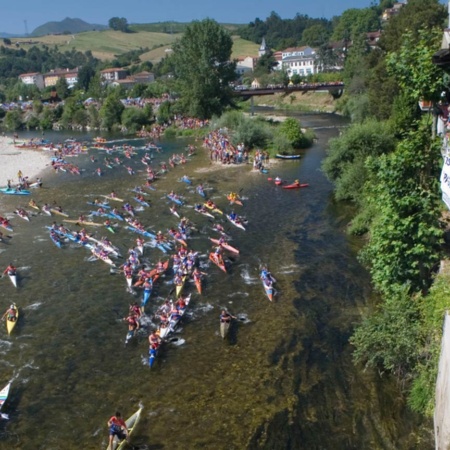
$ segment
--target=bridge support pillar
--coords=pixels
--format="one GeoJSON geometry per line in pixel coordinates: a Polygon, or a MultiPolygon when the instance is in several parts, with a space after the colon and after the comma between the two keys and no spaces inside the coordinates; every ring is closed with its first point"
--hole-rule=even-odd
{"type": "Polygon", "coordinates": [[[254,98],[252,95],[250,99],[251,111],[251,116],[254,116],[254,98]]]}

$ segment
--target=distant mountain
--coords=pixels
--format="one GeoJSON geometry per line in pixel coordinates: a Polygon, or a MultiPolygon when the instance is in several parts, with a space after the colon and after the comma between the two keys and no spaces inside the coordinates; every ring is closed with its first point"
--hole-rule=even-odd
{"type": "Polygon", "coordinates": [[[80,19],[65,18],[65,19],[59,22],[48,22],[36,28],[31,34],[31,36],[42,36],[52,34],[65,34],[69,33],[74,34],[82,32],[97,30],[104,30],[109,28],[105,25],[94,24],[90,24],[80,19]]]}

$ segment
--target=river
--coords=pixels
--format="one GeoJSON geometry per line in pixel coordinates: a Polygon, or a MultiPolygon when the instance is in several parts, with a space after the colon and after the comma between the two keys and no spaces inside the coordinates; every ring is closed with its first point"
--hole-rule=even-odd
{"type": "MultiPolygon", "coordinates": [[[[354,365],[348,340],[361,315],[375,303],[368,275],[355,258],[362,241],[345,235],[349,207],[333,201],[332,187],[320,171],[328,140],[348,123],[335,115],[301,115],[302,125],[315,128],[318,139],[300,161],[271,163],[269,175],[252,172],[249,165],[210,171],[207,152],[200,148],[188,164],[174,168],[154,185],[158,188],[148,194],[153,206],[140,214],[141,221],[157,232],[177,224],[164,197],[171,189],[186,196],[189,205],[180,210],[197,225],[189,244],[201,254],[201,265],[206,274],[203,295],[198,296],[192,283],[185,290],[192,293],[192,301],[174,342],[165,345],[152,370],[147,365],[147,338],[144,330],[128,347],[123,345],[127,327],[123,321],[130,301],[137,298],[127,292],[123,275],[111,274],[106,263],[88,261],[88,251],[71,244],[59,250],[51,242],[44,227],[55,219],[38,214],[28,223],[14,219],[15,231],[7,246],[1,243],[0,264],[3,268],[12,260],[19,268],[19,287],[16,291],[5,277],[1,280],[0,303],[5,310],[12,300],[20,306],[21,318],[10,339],[1,333],[1,385],[13,379],[10,396],[3,410],[11,415],[0,431],[0,448],[60,450],[107,448],[107,420],[118,408],[126,418],[143,404],[143,416],[131,442],[138,449],[417,449],[420,419],[409,412],[396,381],[354,365]],[[190,206],[201,198],[178,178],[187,173],[196,184],[202,182],[217,205],[229,211],[224,194],[232,189],[243,195],[248,228],[245,232],[224,223],[233,239],[230,243],[240,249],[240,256],[230,256],[230,274],[224,274],[208,263],[209,237],[214,235],[208,218],[195,214],[190,206]],[[258,277],[259,265],[267,264],[276,278],[277,295],[273,304],[267,300],[258,277]],[[224,342],[219,335],[218,317],[223,306],[239,317],[224,342]],[[278,175],[289,182],[297,178],[311,186],[298,190],[282,190],[267,179],[278,175]]],[[[132,177],[120,166],[99,177],[93,174],[96,166],[84,155],[73,161],[83,169],[82,176],[45,172],[44,187],[31,196],[38,204],[57,202],[74,217],[91,210],[86,202],[114,190],[119,197],[132,198],[131,189],[144,180],[144,167],[136,157],[130,162],[139,172],[132,177]]],[[[150,315],[172,290],[170,275],[159,281],[148,307],[150,315]]],[[[155,155],[154,166],[173,153],[183,151],[186,140],[161,141],[163,152],[155,155]]],[[[125,253],[137,236],[122,229],[109,237],[125,253]]],[[[156,249],[148,248],[144,257],[153,264],[164,255],[156,249]]],[[[4,199],[9,212],[25,200],[16,197],[4,199]]],[[[47,138],[60,141],[70,134],[47,133],[47,138]]],[[[432,448],[431,435],[426,435],[419,448],[432,448]]],[[[102,162],[105,153],[94,153],[102,162]]],[[[78,140],[93,136],[76,134],[78,140]]]]}

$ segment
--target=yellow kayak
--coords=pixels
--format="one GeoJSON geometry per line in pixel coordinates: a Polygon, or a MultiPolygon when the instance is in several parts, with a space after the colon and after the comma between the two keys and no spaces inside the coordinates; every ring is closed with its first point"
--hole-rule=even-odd
{"type": "Polygon", "coordinates": [[[8,335],[10,335],[14,328],[18,320],[19,316],[19,311],[16,305],[14,303],[14,308],[16,312],[16,316],[15,320],[9,320],[7,316],[6,320],[6,324],[8,335]]]}
{"type": "MultiPolygon", "coordinates": [[[[133,432],[139,421],[143,407],[140,407],[136,412],[125,421],[128,429],[128,437],[130,438],[133,432]]],[[[122,450],[128,444],[126,439],[119,441],[117,437],[115,437],[112,444],[112,448],[108,445],[106,450],[122,450]]]]}

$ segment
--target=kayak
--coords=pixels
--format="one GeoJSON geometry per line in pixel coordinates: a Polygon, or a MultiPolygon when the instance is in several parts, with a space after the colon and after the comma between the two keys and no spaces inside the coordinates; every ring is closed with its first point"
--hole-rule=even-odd
{"type": "Polygon", "coordinates": [[[184,276],[183,275],[181,284],[177,285],[176,286],[176,297],[178,298],[180,295],[182,291],[186,281],[187,277],[188,276],[184,276]]]}
{"type": "Polygon", "coordinates": [[[243,204],[241,200],[237,198],[234,198],[234,199],[229,195],[227,195],[227,198],[230,202],[230,204],[236,204],[242,206],[243,206],[243,204]]]}
{"type": "Polygon", "coordinates": [[[151,295],[153,288],[153,284],[152,287],[145,289],[144,290],[143,299],[141,305],[141,309],[143,313],[144,311],[144,309],[151,295]]]}
{"type": "Polygon", "coordinates": [[[214,216],[211,214],[205,211],[199,210],[195,208],[194,207],[194,211],[207,217],[214,219],[214,216]]]}
{"type": "Polygon", "coordinates": [[[229,329],[231,325],[231,320],[227,322],[220,322],[220,334],[223,339],[227,336],[229,329]]]}
{"type": "Polygon", "coordinates": [[[180,218],[180,216],[178,212],[176,211],[175,207],[171,207],[169,208],[171,212],[171,213],[175,215],[178,218],[180,218]]]}
{"type": "Polygon", "coordinates": [[[293,189],[304,188],[309,186],[310,185],[306,183],[302,184],[294,183],[293,184],[282,186],[283,189],[293,189]]]}
{"type": "Polygon", "coordinates": [[[69,215],[63,212],[58,210],[59,209],[52,208],[49,210],[53,213],[67,218],[68,216],[69,218],[69,215]]]}
{"type": "Polygon", "coordinates": [[[101,195],[101,196],[110,200],[121,202],[124,202],[124,200],[120,198],[116,197],[113,197],[105,195],[101,195]]]}
{"type": "Polygon", "coordinates": [[[1,224],[0,222],[0,226],[4,228],[8,231],[12,232],[13,230],[14,229],[10,226],[12,225],[6,224],[2,222],[1,224]]]}
{"type": "Polygon", "coordinates": [[[239,250],[236,248],[226,243],[222,243],[221,245],[219,240],[214,238],[210,238],[211,242],[212,242],[217,245],[220,245],[225,249],[231,252],[239,254],[239,250]]]}
{"type": "Polygon", "coordinates": [[[153,283],[154,283],[160,278],[162,274],[164,274],[167,270],[169,266],[169,260],[168,260],[163,263],[163,267],[161,268],[164,270],[159,271],[156,269],[154,269],[154,274],[152,274],[153,278],[153,283]]]}
{"type": "Polygon", "coordinates": [[[37,210],[40,210],[39,206],[35,204],[30,201],[28,205],[33,208],[37,210]]]}
{"type": "Polygon", "coordinates": [[[10,195],[29,195],[32,193],[28,190],[23,190],[25,189],[19,190],[14,188],[10,188],[6,187],[4,188],[0,188],[0,192],[10,195]]]}
{"type": "Polygon", "coordinates": [[[108,265],[115,266],[115,263],[107,256],[100,255],[95,251],[95,247],[94,249],[91,249],[91,251],[94,257],[108,264],[108,265]]]}
{"type": "Polygon", "coordinates": [[[204,205],[205,207],[209,209],[213,212],[216,212],[220,214],[223,214],[223,212],[215,205],[212,206],[205,202],[204,205]]]}
{"type": "Polygon", "coordinates": [[[152,233],[145,230],[142,230],[138,228],[129,225],[125,227],[129,230],[142,235],[148,237],[155,239],[156,237],[156,235],[152,233]]]}
{"type": "MultiPolygon", "coordinates": [[[[1,410],[8,397],[11,384],[12,383],[8,383],[0,392],[0,410],[1,410]]],[[[4,419],[8,420],[9,418],[7,414],[0,413],[1,417],[4,419]]]]}
{"type": "Polygon", "coordinates": [[[186,308],[179,310],[179,314],[174,314],[172,313],[169,318],[168,324],[165,328],[160,328],[160,332],[159,334],[161,339],[167,339],[170,333],[174,331],[184,314],[190,302],[191,297],[191,293],[188,296],[184,298],[184,300],[186,304],[186,308]]]}
{"type": "Polygon", "coordinates": [[[217,258],[216,254],[213,252],[212,251],[209,255],[209,259],[215,264],[223,271],[226,273],[227,273],[225,262],[223,262],[221,263],[217,258]]]}
{"type": "Polygon", "coordinates": [[[206,198],[206,195],[203,189],[198,187],[196,188],[196,192],[204,198],[206,198]]]}
{"type": "Polygon", "coordinates": [[[296,159],[300,159],[301,157],[301,155],[288,155],[276,154],[275,157],[279,159],[292,160],[296,159]]]}
{"type": "Polygon", "coordinates": [[[62,244],[60,240],[56,234],[50,234],[50,237],[52,241],[58,248],[62,248],[62,244]]]}
{"type": "Polygon", "coordinates": [[[199,294],[202,294],[202,281],[200,277],[198,278],[194,278],[195,285],[199,294]]]}
{"type": "Polygon", "coordinates": [[[91,226],[103,226],[103,224],[87,221],[82,221],[71,219],[64,219],[63,221],[68,223],[72,223],[77,224],[91,226]]]}
{"type": "Polygon", "coordinates": [[[180,181],[184,182],[189,185],[193,184],[192,183],[192,182],[187,176],[183,176],[180,181]]]}
{"type": "Polygon", "coordinates": [[[104,208],[109,209],[112,207],[107,203],[98,203],[92,202],[88,202],[86,203],[92,206],[104,208]]]}
{"type": "MultiPolygon", "coordinates": [[[[140,407],[136,412],[125,421],[128,431],[128,437],[130,438],[134,431],[140,419],[143,407],[140,407]]],[[[124,449],[127,444],[128,446],[127,440],[125,439],[121,441],[115,436],[112,443],[112,447],[107,446],[106,450],[120,450],[124,449]]]]}
{"type": "Polygon", "coordinates": [[[143,200],[139,199],[135,197],[133,197],[134,200],[142,205],[146,207],[149,207],[150,205],[149,203],[143,200]]]}
{"type": "Polygon", "coordinates": [[[21,218],[29,222],[30,220],[30,219],[27,215],[16,210],[16,211],[13,212],[21,218]]]}
{"type": "Polygon", "coordinates": [[[15,288],[16,286],[17,288],[17,274],[15,273],[8,273],[8,275],[11,281],[15,288]]]}
{"type": "Polygon", "coordinates": [[[243,224],[239,221],[231,219],[230,215],[227,215],[228,220],[234,225],[239,228],[245,231],[246,229],[243,224]]]}
{"type": "Polygon", "coordinates": [[[272,285],[268,286],[264,283],[264,280],[262,280],[263,286],[266,294],[268,298],[271,302],[273,301],[274,289],[272,285]]]}
{"type": "Polygon", "coordinates": [[[6,319],[6,324],[8,335],[10,335],[14,328],[18,320],[19,316],[19,311],[16,305],[14,303],[14,308],[16,312],[16,315],[15,320],[6,319]]]}
{"type": "Polygon", "coordinates": [[[183,206],[183,201],[180,199],[169,194],[166,196],[172,201],[177,204],[181,206],[182,204],[183,206]]]}

